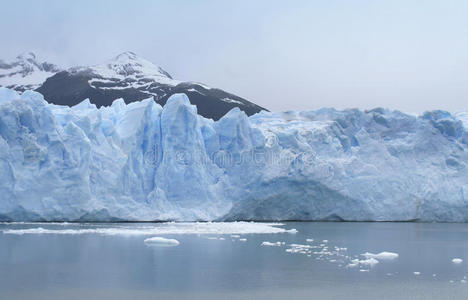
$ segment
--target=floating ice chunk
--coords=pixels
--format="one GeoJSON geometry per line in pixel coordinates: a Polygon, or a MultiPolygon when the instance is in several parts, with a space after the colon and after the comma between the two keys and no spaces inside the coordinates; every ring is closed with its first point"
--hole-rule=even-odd
{"type": "Polygon", "coordinates": [[[293,228],[285,231],[288,233],[295,234],[298,232],[295,228],[293,228]]]}
{"type": "Polygon", "coordinates": [[[413,274],[418,276],[418,275],[422,274],[420,272],[416,271],[414,272],[413,273],[413,274]]]}
{"type": "Polygon", "coordinates": [[[361,255],[368,259],[371,258],[373,258],[379,260],[393,260],[399,257],[399,255],[398,253],[388,252],[384,251],[377,254],[375,254],[367,252],[361,255]]]}
{"type": "Polygon", "coordinates": [[[285,243],[279,242],[279,241],[275,243],[273,242],[264,241],[261,245],[264,246],[280,246],[284,244],[285,243]]]}
{"type": "Polygon", "coordinates": [[[328,240],[322,240],[323,243],[328,243],[328,240]]]}
{"type": "Polygon", "coordinates": [[[241,242],[245,242],[248,240],[245,238],[240,238],[239,241],[241,242]]]}
{"type": "Polygon", "coordinates": [[[305,241],[310,243],[314,241],[314,239],[305,239],[307,240],[305,241]]]}
{"type": "Polygon", "coordinates": [[[463,261],[463,259],[458,258],[454,258],[453,260],[452,258],[452,263],[457,264],[461,264],[463,261]]]}
{"type": "Polygon", "coordinates": [[[292,247],[287,249],[284,251],[291,253],[309,254],[311,253],[311,249],[310,251],[311,246],[309,245],[295,244],[291,244],[288,246],[292,247]]]}
{"type": "Polygon", "coordinates": [[[365,266],[372,267],[379,263],[379,262],[377,259],[373,258],[369,258],[364,260],[355,259],[351,260],[351,263],[347,265],[348,268],[352,268],[357,266],[360,265],[365,266]]]}
{"type": "Polygon", "coordinates": [[[372,267],[379,263],[378,259],[370,258],[365,260],[361,260],[358,262],[362,265],[365,265],[371,267],[372,267]]]}
{"type": "Polygon", "coordinates": [[[231,238],[240,238],[240,235],[231,235],[231,238]]]}
{"type": "Polygon", "coordinates": [[[151,237],[153,238],[148,238],[144,240],[144,243],[153,245],[164,246],[175,246],[179,245],[179,241],[175,239],[171,239],[160,237],[151,237]]]}

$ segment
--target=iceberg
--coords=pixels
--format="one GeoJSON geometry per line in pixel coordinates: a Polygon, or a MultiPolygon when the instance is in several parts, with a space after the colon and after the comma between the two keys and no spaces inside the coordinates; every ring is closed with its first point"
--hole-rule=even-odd
{"type": "Polygon", "coordinates": [[[452,263],[457,264],[461,264],[463,261],[463,259],[458,258],[454,258],[453,260],[452,258],[452,263]]]}
{"type": "Polygon", "coordinates": [[[235,107],[217,122],[200,116],[185,94],[172,95],[163,108],[151,98],[128,104],[122,99],[115,100],[111,106],[98,108],[86,100],[72,107],[49,104],[38,92],[28,91],[21,94],[0,87],[0,221],[224,221],[247,220],[271,221],[286,220],[407,221],[467,222],[468,218],[468,148],[467,113],[452,114],[444,111],[433,111],[417,116],[379,108],[370,111],[323,109],[312,111],[274,113],[262,111],[250,117],[235,107]]]}
{"type": "Polygon", "coordinates": [[[148,238],[144,240],[145,245],[146,244],[160,246],[164,246],[168,247],[173,246],[177,246],[181,243],[178,240],[174,239],[169,239],[161,237],[151,237],[153,238],[148,238]]]}
{"type": "Polygon", "coordinates": [[[367,259],[373,258],[379,260],[393,260],[399,257],[399,254],[397,253],[384,251],[377,254],[367,252],[363,254],[360,255],[364,256],[367,259]]]}

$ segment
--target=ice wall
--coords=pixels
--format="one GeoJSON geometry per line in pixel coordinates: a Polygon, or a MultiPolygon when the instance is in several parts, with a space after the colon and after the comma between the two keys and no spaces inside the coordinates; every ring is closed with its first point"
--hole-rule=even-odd
{"type": "Polygon", "coordinates": [[[376,109],[370,111],[325,109],[314,111],[275,113],[264,112],[248,117],[238,109],[234,109],[217,122],[201,117],[184,93],[172,96],[163,108],[150,99],[126,105],[122,99],[115,100],[112,106],[98,109],[86,100],[72,108],[48,104],[39,93],[28,91],[20,95],[11,90],[0,88],[0,220],[12,221],[57,220],[109,221],[118,220],[353,220],[399,221],[404,220],[439,221],[468,221],[467,129],[463,125],[465,113],[453,114],[441,111],[428,112],[418,117],[395,111],[376,109]]]}

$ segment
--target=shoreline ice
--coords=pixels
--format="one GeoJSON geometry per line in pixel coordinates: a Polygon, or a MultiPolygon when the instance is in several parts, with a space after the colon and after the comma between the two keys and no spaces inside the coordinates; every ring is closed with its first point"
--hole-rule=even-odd
{"type": "MultiPolygon", "coordinates": [[[[284,224],[280,223],[266,223],[244,222],[209,222],[205,223],[162,223],[151,225],[125,226],[113,226],[111,227],[87,224],[88,228],[60,228],[63,226],[58,226],[55,228],[45,228],[41,227],[21,229],[8,229],[0,230],[4,234],[13,234],[17,235],[32,234],[54,234],[67,235],[90,234],[113,235],[164,235],[187,234],[211,235],[215,234],[220,235],[262,234],[290,233],[290,230],[283,228],[284,224]]],[[[72,223],[68,225],[74,226],[72,223]]]]}

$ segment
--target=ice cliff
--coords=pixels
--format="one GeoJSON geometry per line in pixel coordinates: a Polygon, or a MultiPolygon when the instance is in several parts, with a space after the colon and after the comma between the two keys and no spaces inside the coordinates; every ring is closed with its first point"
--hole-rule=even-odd
{"type": "Polygon", "coordinates": [[[452,114],[442,111],[433,111],[417,116],[381,109],[368,111],[323,109],[315,111],[276,113],[262,112],[250,117],[238,109],[233,109],[218,121],[202,118],[184,94],[173,95],[163,108],[150,98],[126,105],[122,99],[115,100],[111,106],[98,109],[86,100],[73,107],[48,104],[39,93],[27,91],[20,95],[12,90],[0,87],[0,220],[9,221],[64,220],[101,221],[124,220],[285,220],[468,221],[468,135],[466,114],[452,114]]]}

